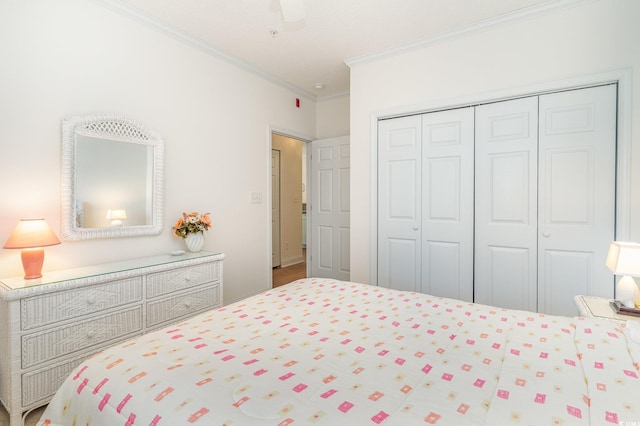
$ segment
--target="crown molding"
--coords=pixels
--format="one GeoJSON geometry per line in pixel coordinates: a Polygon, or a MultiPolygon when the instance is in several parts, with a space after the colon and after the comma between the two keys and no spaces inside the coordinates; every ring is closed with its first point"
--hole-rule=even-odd
{"type": "Polygon", "coordinates": [[[412,43],[397,46],[371,54],[353,57],[345,60],[345,64],[351,68],[356,65],[373,62],[383,59],[417,50],[430,46],[442,43],[483,31],[490,28],[513,23],[527,19],[581,6],[585,4],[594,2],[600,0],[551,0],[544,3],[526,8],[481,21],[468,26],[461,27],[455,30],[444,32],[420,41],[412,43]]]}
{"type": "Polygon", "coordinates": [[[133,20],[187,45],[197,49],[211,56],[235,66],[245,71],[293,92],[308,100],[317,101],[317,96],[310,92],[267,73],[236,57],[223,52],[217,49],[203,41],[192,36],[179,29],[161,22],[156,18],[137,9],[125,4],[118,0],[91,0],[95,3],[103,7],[133,20]]]}
{"type": "Polygon", "coordinates": [[[344,91],[342,92],[336,93],[324,96],[318,96],[316,100],[318,102],[327,101],[339,98],[348,97],[350,96],[350,91],[344,91]]]}

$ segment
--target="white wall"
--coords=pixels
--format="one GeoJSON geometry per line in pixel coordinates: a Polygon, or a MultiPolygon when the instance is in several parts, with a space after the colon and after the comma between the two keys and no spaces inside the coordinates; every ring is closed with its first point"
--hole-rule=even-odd
{"type": "MultiPolygon", "coordinates": [[[[372,222],[371,211],[376,208],[372,203],[372,149],[376,146],[374,118],[388,113],[449,106],[463,99],[481,100],[498,92],[515,94],[523,87],[551,87],[558,81],[623,69],[632,68],[631,95],[632,114],[626,117],[631,121],[631,164],[640,166],[640,76],[640,3],[636,0],[596,0],[550,14],[545,14],[459,36],[404,53],[374,61],[353,64],[351,70],[351,280],[371,283],[372,222]]],[[[640,241],[640,175],[633,170],[631,177],[630,240],[640,241]]]]}
{"type": "MultiPolygon", "coordinates": [[[[206,235],[206,250],[226,253],[224,298],[226,304],[270,287],[271,261],[269,203],[250,204],[250,192],[261,192],[266,201],[270,190],[270,129],[276,126],[313,139],[316,119],[315,101],[304,101],[300,109],[295,108],[295,94],[98,4],[84,0],[5,0],[0,4],[0,242],[4,242],[20,218],[45,217],[59,235],[60,223],[60,175],[61,121],[64,116],[105,112],[122,114],[145,124],[165,139],[165,191],[164,228],[159,236],[71,242],[47,248],[44,271],[61,269],[167,252],[183,247],[183,241],[172,236],[171,227],[183,211],[212,212],[213,227],[206,235]]],[[[22,275],[19,251],[0,249],[0,276],[22,275]]]]}
{"type": "Polygon", "coordinates": [[[342,95],[340,96],[332,97],[325,99],[318,99],[316,107],[316,139],[322,139],[348,135],[350,134],[350,99],[349,95],[342,95]]]}

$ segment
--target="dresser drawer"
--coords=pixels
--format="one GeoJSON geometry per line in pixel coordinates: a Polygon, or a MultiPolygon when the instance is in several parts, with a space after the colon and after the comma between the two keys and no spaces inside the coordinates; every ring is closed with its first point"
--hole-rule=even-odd
{"type": "Polygon", "coordinates": [[[220,279],[220,262],[204,264],[158,273],[151,274],[147,277],[146,292],[147,297],[150,298],[172,293],[176,291],[194,287],[201,284],[214,281],[220,279]]]}
{"type": "MultiPolygon", "coordinates": [[[[84,361],[90,357],[111,346],[112,342],[99,347],[93,347],[90,352],[86,352],[79,356],[68,360],[62,363],[46,367],[42,369],[28,372],[22,375],[22,407],[27,407],[31,404],[40,401],[44,401],[50,398],[57,390],[72,371],[84,361]]],[[[127,337],[134,338],[135,336],[127,337]]]]}
{"type": "Polygon", "coordinates": [[[162,323],[187,317],[204,310],[220,306],[220,286],[216,285],[212,287],[207,287],[203,289],[182,294],[149,303],[147,309],[147,327],[152,327],[162,323]]]}
{"type": "Polygon", "coordinates": [[[81,350],[142,330],[142,306],[138,306],[104,315],[37,333],[22,336],[22,367],[27,368],[52,359],[81,350]]]}
{"type": "Polygon", "coordinates": [[[58,388],[66,378],[71,371],[84,360],[88,357],[85,355],[44,370],[27,373],[22,376],[22,406],[25,407],[33,403],[47,398],[54,394],[58,388]]]}
{"type": "Polygon", "coordinates": [[[21,330],[27,330],[92,313],[133,302],[138,302],[142,300],[142,276],[128,279],[120,280],[88,287],[28,298],[21,301],[21,330]]]}

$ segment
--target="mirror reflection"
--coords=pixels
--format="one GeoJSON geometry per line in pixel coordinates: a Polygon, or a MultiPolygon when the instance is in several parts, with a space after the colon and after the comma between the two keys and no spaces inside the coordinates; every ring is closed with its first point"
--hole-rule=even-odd
{"type": "Polygon", "coordinates": [[[126,118],[114,115],[76,116],[63,119],[62,176],[62,236],[64,240],[122,237],[157,234],[161,232],[162,220],[162,189],[163,145],[162,139],[140,124],[126,118]]]}
{"type": "Polygon", "coordinates": [[[76,135],[76,202],[77,226],[83,228],[95,228],[115,226],[134,226],[151,224],[152,200],[153,171],[152,147],[138,144],[98,138],[82,135],[76,135]]]}

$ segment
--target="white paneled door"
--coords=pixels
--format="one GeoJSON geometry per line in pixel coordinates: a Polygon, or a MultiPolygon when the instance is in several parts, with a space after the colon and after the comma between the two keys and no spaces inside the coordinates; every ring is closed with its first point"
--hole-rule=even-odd
{"type": "Polygon", "coordinates": [[[469,301],[473,299],[473,108],[464,108],[389,120],[379,122],[378,167],[378,285],[396,289],[422,292],[469,301]]]}
{"type": "Polygon", "coordinates": [[[475,193],[475,302],[503,307],[536,311],[537,307],[537,202],[538,96],[483,105],[476,107],[476,119],[475,152],[476,158],[475,193]]]}
{"type": "Polygon", "coordinates": [[[613,277],[604,264],[608,247],[615,235],[615,206],[617,85],[597,86],[419,115],[383,120],[378,123],[378,285],[510,308],[564,315],[576,315],[573,296],[579,294],[613,297],[613,277]]]}
{"type": "Polygon", "coordinates": [[[539,160],[538,255],[539,294],[539,311],[557,314],[575,314],[574,307],[566,301],[572,300],[574,295],[579,294],[613,297],[614,284],[612,274],[604,264],[610,242],[614,239],[615,221],[616,107],[617,101],[615,85],[563,92],[540,96],[539,160]]]}
{"type": "Polygon", "coordinates": [[[378,165],[378,285],[405,291],[421,291],[421,262],[422,258],[421,235],[421,165],[422,129],[420,116],[412,116],[379,122],[378,165]]]}
{"type": "Polygon", "coordinates": [[[473,237],[474,215],[473,195],[474,189],[474,108],[463,108],[422,115],[422,177],[421,182],[422,218],[422,292],[473,302],[473,237]]]}
{"type": "Polygon", "coordinates": [[[339,137],[327,139],[311,141],[310,177],[311,176],[310,233],[311,237],[308,243],[313,244],[310,271],[311,276],[333,278],[343,280],[350,280],[350,230],[349,226],[350,214],[350,158],[349,137],[339,137]]]}

